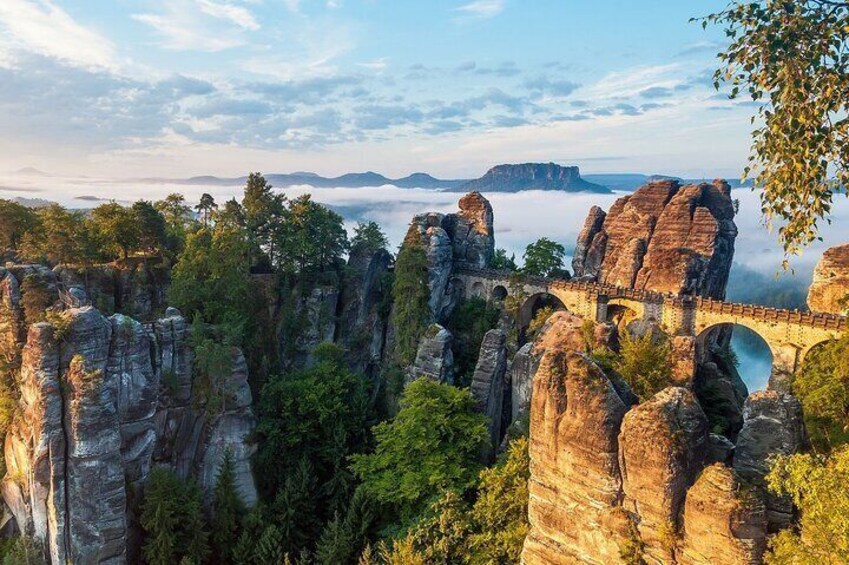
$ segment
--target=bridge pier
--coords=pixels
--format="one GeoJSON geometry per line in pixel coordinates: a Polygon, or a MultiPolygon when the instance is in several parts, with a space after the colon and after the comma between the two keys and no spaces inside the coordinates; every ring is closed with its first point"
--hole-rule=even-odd
{"type": "Polygon", "coordinates": [[[800,362],[800,352],[798,348],[791,344],[783,344],[772,348],[773,360],[772,369],[768,383],[768,389],[780,392],[791,392],[792,382],[793,376],[799,368],[800,362]]]}

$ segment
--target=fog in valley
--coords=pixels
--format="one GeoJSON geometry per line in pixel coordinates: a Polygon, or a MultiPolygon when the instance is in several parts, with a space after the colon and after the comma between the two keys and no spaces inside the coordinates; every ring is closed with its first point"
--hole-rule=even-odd
{"type": "MultiPolygon", "coordinates": [[[[781,272],[783,253],[774,234],[761,223],[759,195],[746,188],[734,189],[731,197],[741,202],[736,220],[739,232],[727,297],[729,301],[752,303],[785,308],[804,308],[807,288],[811,281],[813,268],[825,249],[847,239],[846,227],[849,223],[849,199],[839,196],[832,213],[831,223],[823,226],[821,234],[823,241],[815,243],[800,256],[791,260],[792,272],[781,272]]],[[[542,236],[562,243],[570,255],[587,212],[595,204],[606,210],[622,193],[608,195],[535,191],[487,194],[494,208],[496,245],[515,255],[520,265],[524,247],[542,236]]],[[[172,192],[182,192],[190,202],[198,200],[202,193],[209,193],[220,203],[235,196],[241,197],[242,186],[224,186],[43,176],[0,176],[0,198],[40,199],[59,203],[71,208],[90,208],[112,199],[126,204],[138,199],[156,200],[172,192]]],[[[318,201],[331,207],[344,217],[349,231],[359,221],[375,220],[383,227],[393,247],[400,245],[412,215],[428,211],[445,212],[455,211],[461,194],[422,189],[401,189],[389,186],[366,188],[314,188],[305,186],[287,188],[283,191],[291,198],[308,192],[318,201]]],[[[765,345],[748,331],[736,331],[733,344],[740,361],[740,372],[752,391],[764,388],[770,371],[771,357],[765,345]]]]}

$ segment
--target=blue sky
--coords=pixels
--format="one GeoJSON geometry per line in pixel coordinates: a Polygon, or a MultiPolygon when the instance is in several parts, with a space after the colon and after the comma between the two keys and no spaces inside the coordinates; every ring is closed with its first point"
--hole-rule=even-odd
{"type": "Polygon", "coordinates": [[[249,170],[276,172],[311,170],[324,174],[373,169],[395,176],[422,170],[444,177],[471,177],[500,162],[545,161],[580,165],[583,171],[668,173],[689,176],[738,176],[748,153],[751,104],[729,101],[714,91],[710,78],[723,33],[687,21],[723,7],[726,1],[620,0],[227,0],[1,0],[0,5],[0,171],[31,167],[68,175],[135,176],[239,175],[249,170]]]}

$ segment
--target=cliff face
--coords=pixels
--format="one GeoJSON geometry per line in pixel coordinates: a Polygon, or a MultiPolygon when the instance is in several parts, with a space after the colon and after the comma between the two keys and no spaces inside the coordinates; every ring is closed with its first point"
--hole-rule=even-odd
{"type": "Polygon", "coordinates": [[[592,209],[579,236],[573,261],[574,276],[606,284],[674,293],[683,292],[723,299],[732,261],[737,230],[733,220],[734,210],[728,184],[723,181],[706,184],[682,186],[676,181],[665,180],[651,183],[616,201],[606,215],[596,207],[592,209]]]}
{"type": "Polygon", "coordinates": [[[569,192],[583,192],[610,193],[608,188],[591,183],[581,178],[578,166],[565,167],[550,163],[526,163],[524,164],[506,164],[493,167],[482,177],[468,182],[459,186],[456,190],[466,192],[471,191],[494,192],[518,192],[524,190],[553,190],[569,192]]]}
{"type": "Polygon", "coordinates": [[[815,312],[842,314],[849,312],[849,243],[827,249],[815,269],[812,283],[809,289],[807,302],[810,309],[815,312]]]}
{"type": "MultiPolygon", "coordinates": [[[[760,490],[739,488],[744,468],[761,468],[771,456],[791,446],[748,448],[738,443],[742,463],[731,468],[722,464],[708,466],[711,444],[705,415],[696,397],[686,388],[669,387],[636,407],[626,386],[609,375],[584,354],[583,320],[561,311],[551,317],[543,334],[534,347],[544,352],[533,382],[530,435],[531,470],[529,516],[531,526],[521,558],[525,565],[607,564],[626,563],[625,555],[636,550],[648,563],[701,565],[761,563],[768,525],[760,490]]],[[[607,324],[595,324],[592,334],[595,346],[610,345],[616,330],[607,324]]],[[[750,428],[761,425],[754,409],[747,413],[750,428]]]]}
{"type": "Polygon", "coordinates": [[[435,321],[444,323],[459,299],[461,289],[453,288],[449,282],[454,268],[484,268],[488,266],[494,254],[495,245],[492,206],[480,193],[472,192],[463,197],[459,203],[459,212],[451,214],[431,213],[420,214],[414,217],[408,230],[407,239],[416,238],[422,242],[427,254],[430,298],[430,308],[435,321]]]}
{"type": "MultiPolygon", "coordinates": [[[[208,498],[225,451],[233,454],[238,486],[245,503],[253,504],[257,497],[248,461],[253,451],[246,438],[255,425],[244,357],[234,348],[232,373],[223,388],[224,408],[211,414],[205,408],[205,399],[193,386],[192,351],[188,343],[189,328],[180,313],[170,308],[165,317],[146,325],[119,313],[108,318],[91,306],[64,309],[52,322],[32,324],[20,346],[20,407],[7,435],[5,445],[7,473],[2,483],[3,498],[21,530],[44,542],[53,563],[136,563],[139,549],[134,543],[136,493],[143,487],[152,466],[168,466],[185,477],[196,477],[208,498]]],[[[22,309],[12,292],[2,313],[4,319],[22,309]]],[[[7,276],[3,278],[7,289],[15,286],[7,276]]]]}

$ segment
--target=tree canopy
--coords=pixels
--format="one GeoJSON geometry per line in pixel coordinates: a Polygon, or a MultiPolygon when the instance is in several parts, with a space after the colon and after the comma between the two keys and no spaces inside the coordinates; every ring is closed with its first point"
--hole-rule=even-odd
{"type": "Polygon", "coordinates": [[[779,237],[787,254],[795,254],[818,237],[819,221],[828,219],[835,195],[849,185],[849,2],[828,0],[807,0],[795,1],[771,0],[751,1],[735,0],[726,9],[701,20],[705,27],[710,23],[722,26],[731,43],[720,55],[721,67],[714,73],[717,89],[722,81],[731,84],[730,97],[737,98],[743,91],[754,101],[760,103],[754,122],[752,152],[744,175],[754,177],[756,188],[762,188],[762,208],[766,221],[779,223],[779,237]]]}
{"type": "Polygon", "coordinates": [[[528,245],[524,254],[524,265],[523,270],[526,274],[534,276],[547,277],[563,276],[564,272],[564,265],[565,249],[562,245],[547,238],[541,238],[535,242],[528,245]]]}

